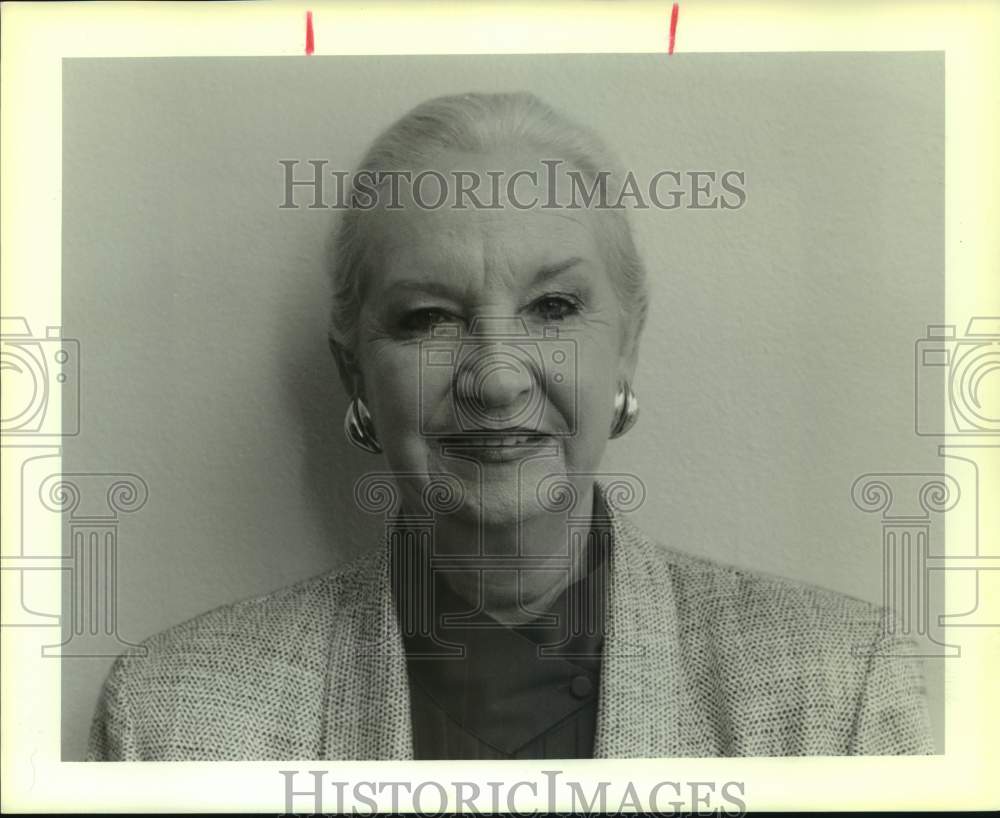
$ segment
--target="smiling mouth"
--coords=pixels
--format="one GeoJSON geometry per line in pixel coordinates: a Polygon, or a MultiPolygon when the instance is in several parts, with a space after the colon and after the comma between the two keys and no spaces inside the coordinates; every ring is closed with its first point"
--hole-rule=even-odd
{"type": "Polygon", "coordinates": [[[514,432],[508,433],[504,432],[496,435],[476,434],[470,433],[441,437],[442,442],[466,446],[485,447],[489,448],[510,447],[536,444],[549,438],[549,436],[541,433],[533,432],[514,432]]]}
{"type": "Polygon", "coordinates": [[[490,436],[479,434],[467,434],[444,437],[439,440],[443,455],[461,456],[462,452],[466,456],[484,464],[497,464],[516,463],[534,456],[546,449],[546,445],[553,442],[550,436],[544,434],[523,432],[490,436]]]}
{"type": "Polygon", "coordinates": [[[440,442],[444,445],[481,450],[495,450],[514,449],[526,447],[535,447],[550,440],[550,436],[542,433],[518,431],[493,435],[470,433],[441,437],[440,442]]]}

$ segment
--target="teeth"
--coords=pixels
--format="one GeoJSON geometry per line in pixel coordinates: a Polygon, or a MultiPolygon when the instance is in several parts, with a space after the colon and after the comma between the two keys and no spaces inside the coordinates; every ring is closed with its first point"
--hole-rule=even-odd
{"type": "Polygon", "coordinates": [[[543,436],[536,434],[527,434],[518,436],[506,435],[498,437],[483,437],[477,436],[464,441],[486,448],[501,448],[528,445],[537,442],[543,436]]]}
{"type": "Polygon", "coordinates": [[[524,445],[533,440],[534,436],[525,436],[519,437],[505,436],[497,438],[486,438],[482,439],[482,445],[489,447],[508,447],[524,445]]]}

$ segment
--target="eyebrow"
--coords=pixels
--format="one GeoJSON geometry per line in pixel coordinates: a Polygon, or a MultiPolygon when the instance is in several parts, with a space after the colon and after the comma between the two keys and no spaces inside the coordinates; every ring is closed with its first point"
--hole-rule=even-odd
{"type": "Polygon", "coordinates": [[[564,261],[543,267],[537,272],[533,282],[535,285],[543,283],[574,267],[585,260],[581,257],[575,256],[564,261]]]}
{"type": "MultiPolygon", "coordinates": [[[[439,281],[414,279],[404,279],[390,283],[390,291],[405,290],[411,290],[450,299],[460,300],[460,292],[450,285],[439,281]]],[[[563,261],[540,268],[531,282],[531,286],[537,286],[546,282],[569,270],[585,260],[581,257],[575,256],[563,261]]]]}

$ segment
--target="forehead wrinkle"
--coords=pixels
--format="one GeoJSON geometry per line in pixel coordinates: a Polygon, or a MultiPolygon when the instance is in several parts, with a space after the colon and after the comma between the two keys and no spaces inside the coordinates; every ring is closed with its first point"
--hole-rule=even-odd
{"type": "Polygon", "coordinates": [[[453,286],[464,293],[467,302],[484,302],[518,288],[517,245],[509,229],[505,230],[502,222],[480,213],[462,213],[463,220],[460,224],[447,224],[432,228],[421,236],[425,238],[435,232],[440,238],[433,243],[433,256],[440,256],[441,265],[435,265],[435,273],[446,277],[453,286]]]}
{"type": "MultiPolygon", "coordinates": [[[[470,239],[466,231],[459,229],[456,225],[427,223],[421,220],[418,225],[404,222],[406,228],[392,232],[386,248],[384,258],[387,266],[396,270],[399,277],[412,281],[435,279],[453,289],[458,297],[464,298],[475,289],[477,274],[483,267],[481,243],[470,239]],[[436,239],[430,243],[423,240],[431,233],[436,239]]],[[[391,275],[385,283],[390,289],[394,283],[391,275]]]]}
{"type": "Polygon", "coordinates": [[[547,213],[568,221],[553,223],[530,212],[519,213],[514,219],[509,212],[472,210],[449,213],[418,211],[407,214],[393,224],[392,213],[383,223],[383,258],[395,273],[383,281],[390,292],[394,280],[434,279],[452,289],[457,300],[469,307],[499,306],[510,293],[536,289],[536,277],[547,265],[558,264],[571,257],[591,258],[591,252],[597,251],[596,261],[602,257],[599,246],[587,251],[580,244],[580,227],[590,236],[588,243],[593,245],[593,223],[581,213],[547,213]]]}
{"type": "Polygon", "coordinates": [[[482,240],[484,267],[484,289],[488,292],[502,291],[514,289],[518,285],[516,268],[517,264],[516,249],[513,242],[501,232],[497,234],[491,233],[485,223],[481,223],[480,228],[482,240]]]}

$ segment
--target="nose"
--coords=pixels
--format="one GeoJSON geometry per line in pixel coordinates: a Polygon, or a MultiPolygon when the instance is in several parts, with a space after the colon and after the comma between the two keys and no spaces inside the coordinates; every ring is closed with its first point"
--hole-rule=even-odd
{"type": "Polygon", "coordinates": [[[535,394],[540,386],[530,361],[517,354],[508,346],[500,344],[485,344],[477,347],[474,353],[467,356],[456,374],[455,388],[456,398],[475,418],[478,425],[491,429],[500,429],[522,425],[519,418],[534,401],[535,394]]]}

